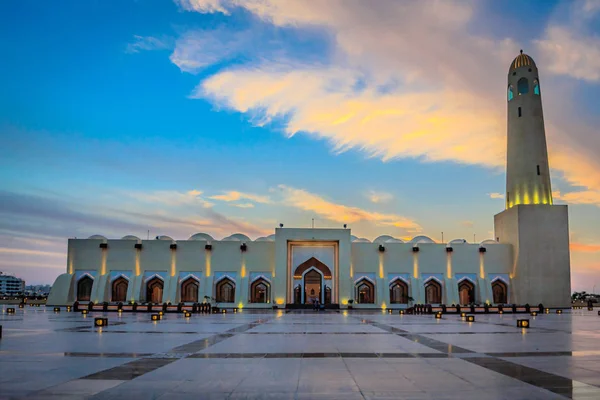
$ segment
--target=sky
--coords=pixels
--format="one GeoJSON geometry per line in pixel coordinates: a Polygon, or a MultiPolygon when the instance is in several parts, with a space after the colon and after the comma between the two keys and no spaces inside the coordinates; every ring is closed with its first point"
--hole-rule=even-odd
{"type": "Polygon", "coordinates": [[[424,234],[437,241],[463,238],[471,242],[493,238],[493,216],[504,209],[506,138],[506,87],[508,67],[521,48],[535,60],[539,70],[555,204],[569,204],[572,290],[600,290],[600,113],[600,1],[496,1],[220,0],[4,1],[0,2],[0,270],[24,278],[28,284],[50,283],[66,269],[66,239],[101,234],[112,239],[131,234],[144,238],[165,234],[182,240],[199,231],[219,239],[240,231],[253,239],[273,233],[276,226],[299,227],[350,227],[354,235],[371,239],[383,234],[405,239],[424,234]]]}

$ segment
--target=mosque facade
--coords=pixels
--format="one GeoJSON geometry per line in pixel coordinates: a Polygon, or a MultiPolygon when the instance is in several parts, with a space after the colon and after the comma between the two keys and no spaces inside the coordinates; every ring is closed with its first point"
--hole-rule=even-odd
{"type": "Polygon", "coordinates": [[[175,240],[167,235],[146,241],[132,235],[112,240],[98,235],[86,239],[68,239],[67,272],[57,278],[48,299],[48,305],[65,305],[80,302],[194,303],[210,301],[224,308],[283,308],[318,303],[343,308],[404,308],[414,304],[543,304],[548,307],[565,307],[570,305],[570,261],[567,205],[553,205],[538,70],[532,58],[521,52],[510,65],[508,76],[507,97],[508,111],[506,209],[495,216],[495,237],[480,243],[468,243],[463,238],[440,244],[426,236],[418,236],[407,242],[387,235],[370,240],[353,236],[350,229],[276,228],[273,235],[252,240],[241,232],[218,240],[205,233],[196,233],[186,240],[175,240]]]}

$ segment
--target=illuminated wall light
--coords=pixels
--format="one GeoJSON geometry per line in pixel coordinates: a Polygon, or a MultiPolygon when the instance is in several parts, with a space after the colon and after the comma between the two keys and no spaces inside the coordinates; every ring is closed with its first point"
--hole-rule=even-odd
{"type": "Polygon", "coordinates": [[[447,261],[447,278],[450,279],[452,278],[452,252],[448,252],[446,253],[447,261]]]}
{"type": "Polygon", "coordinates": [[[238,302],[238,307],[239,309],[243,309],[244,305],[241,301],[239,304],[238,302]]]}
{"type": "Polygon", "coordinates": [[[380,252],[379,255],[379,278],[383,279],[384,277],[384,265],[383,252],[380,252]]]}
{"type": "Polygon", "coordinates": [[[246,270],[245,253],[242,252],[241,263],[241,269],[240,274],[241,278],[245,278],[246,276],[246,270]]]}
{"type": "Polygon", "coordinates": [[[413,276],[414,278],[418,278],[419,269],[418,260],[418,252],[413,252],[413,276]]]}
{"type": "Polygon", "coordinates": [[[141,274],[141,270],[140,257],[141,259],[140,249],[136,249],[135,258],[135,270],[136,276],[139,276],[141,274]]]}
{"type": "Polygon", "coordinates": [[[205,254],[206,275],[206,277],[210,277],[211,275],[211,251],[206,251],[205,254]]]}
{"type": "Polygon", "coordinates": [[[384,309],[384,312],[387,308],[387,306],[385,302],[382,302],[381,307],[383,311],[384,309]]]}
{"type": "Polygon", "coordinates": [[[354,277],[354,273],[353,264],[354,263],[350,262],[350,277],[352,278],[354,277]]]}
{"type": "Polygon", "coordinates": [[[68,264],[69,274],[73,274],[74,272],[74,248],[69,248],[68,259],[69,259],[68,264]]]}
{"type": "Polygon", "coordinates": [[[175,276],[176,272],[176,251],[175,249],[171,249],[171,275],[172,277],[175,276]]]}
{"type": "Polygon", "coordinates": [[[107,252],[107,248],[102,248],[101,251],[101,275],[105,275],[106,274],[106,270],[107,252]]]}
{"type": "Polygon", "coordinates": [[[282,298],[277,298],[276,300],[276,304],[280,305],[284,304],[284,299],[282,298]]]}
{"type": "Polygon", "coordinates": [[[484,254],[486,253],[481,252],[479,253],[480,261],[480,278],[483,279],[485,278],[485,273],[484,258],[484,254]]]}
{"type": "Polygon", "coordinates": [[[347,305],[348,303],[348,299],[344,298],[341,300],[343,305],[347,305]]]}

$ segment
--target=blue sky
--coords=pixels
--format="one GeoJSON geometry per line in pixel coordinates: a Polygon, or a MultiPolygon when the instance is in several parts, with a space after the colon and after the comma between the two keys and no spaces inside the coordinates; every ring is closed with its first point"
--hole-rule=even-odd
{"type": "Polygon", "coordinates": [[[293,226],[337,226],[348,223],[356,235],[371,239],[383,233],[405,238],[424,233],[437,240],[460,238],[482,240],[492,237],[493,215],[504,208],[505,83],[508,66],[521,47],[534,58],[539,66],[556,203],[570,204],[574,289],[587,289],[599,274],[600,139],[596,132],[600,74],[599,3],[594,1],[420,2],[179,0],[175,1],[1,2],[0,9],[0,133],[3,142],[0,152],[0,270],[15,273],[33,283],[50,283],[65,267],[66,238],[103,234],[109,237],[167,234],[181,240],[200,230],[221,238],[239,230],[253,238],[267,234],[280,222],[293,226]]]}

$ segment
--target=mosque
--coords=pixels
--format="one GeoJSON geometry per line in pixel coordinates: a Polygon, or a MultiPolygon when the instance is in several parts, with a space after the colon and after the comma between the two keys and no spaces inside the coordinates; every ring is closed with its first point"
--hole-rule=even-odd
{"type": "Polygon", "coordinates": [[[48,305],[66,305],[78,302],[197,303],[211,297],[220,307],[269,308],[297,307],[315,302],[342,308],[403,308],[415,304],[543,304],[548,307],[568,307],[570,303],[570,261],[567,205],[553,205],[538,69],[533,59],[521,51],[511,64],[508,73],[507,96],[508,115],[507,132],[506,209],[494,217],[495,238],[478,243],[468,243],[462,239],[440,244],[425,236],[418,236],[407,242],[385,235],[371,241],[353,236],[350,229],[314,229],[278,227],[272,235],[254,240],[240,233],[217,240],[205,233],[197,233],[185,240],[175,240],[168,236],[159,236],[152,240],[142,240],[134,235],[112,240],[98,235],[83,239],[68,239],[67,271],[56,279],[48,300],[48,305]]]}

